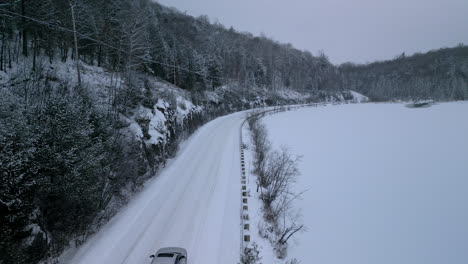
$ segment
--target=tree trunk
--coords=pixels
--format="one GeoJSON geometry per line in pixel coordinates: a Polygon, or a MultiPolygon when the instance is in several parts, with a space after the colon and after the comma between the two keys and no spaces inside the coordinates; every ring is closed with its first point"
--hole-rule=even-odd
{"type": "Polygon", "coordinates": [[[12,59],[16,61],[17,64],[18,62],[18,60],[20,47],[19,43],[20,39],[20,34],[18,33],[16,34],[15,35],[15,40],[13,50],[13,57],[12,59]]]}
{"type": "Polygon", "coordinates": [[[4,70],[3,69],[4,59],[4,54],[5,38],[5,34],[3,29],[2,36],[2,40],[0,50],[0,71],[4,70]]]}
{"type": "Polygon", "coordinates": [[[61,53],[62,57],[62,62],[66,62],[66,61],[68,58],[68,48],[66,44],[66,42],[64,39],[62,42],[62,46],[61,50],[62,54],[61,53]]]}
{"type": "Polygon", "coordinates": [[[76,24],[74,10],[74,6],[70,1],[70,5],[72,17],[73,31],[74,31],[75,53],[76,64],[78,81],[78,86],[81,87],[81,79],[79,63],[79,56],[77,39],[76,24]]]}
{"type": "Polygon", "coordinates": [[[102,51],[102,47],[103,46],[99,45],[98,56],[98,65],[96,66],[101,67],[101,61],[102,51]]]}
{"type": "Polygon", "coordinates": [[[11,69],[12,67],[12,61],[11,50],[11,46],[9,43],[8,48],[8,68],[11,69]]]}
{"type": "Polygon", "coordinates": [[[49,59],[49,63],[52,64],[53,60],[53,53],[52,42],[51,37],[52,39],[52,33],[49,29],[47,32],[48,35],[47,40],[48,38],[47,51],[49,59]]]}
{"type": "Polygon", "coordinates": [[[21,3],[22,21],[22,25],[23,31],[22,29],[23,41],[23,55],[26,57],[28,57],[28,49],[27,35],[26,24],[26,20],[25,15],[26,17],[25,5],[25,1],[27,0],[22,0],[21,3]]]}
{"type": "Polygon", "coordinates": [[[37,35],[35,32],[34,36],[33,47],[33,71],[37,70],[36,69],[36,64],[37,48],[37,35]]]}

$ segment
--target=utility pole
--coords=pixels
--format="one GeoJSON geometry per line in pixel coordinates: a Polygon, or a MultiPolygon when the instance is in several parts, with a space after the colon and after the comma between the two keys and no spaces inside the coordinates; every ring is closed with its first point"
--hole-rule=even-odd
{"type": "Polygon", "coordinates": [[[81,87],[81,79],[79,63],[79,57],[78,48],[77,37],[76,24],[74,10],[74,3],[73,5],[71,0],[69,2],[71,10],[72,20],[74,35],[75,48],[76,64],[78,80],[78,86],[81,87]]]}

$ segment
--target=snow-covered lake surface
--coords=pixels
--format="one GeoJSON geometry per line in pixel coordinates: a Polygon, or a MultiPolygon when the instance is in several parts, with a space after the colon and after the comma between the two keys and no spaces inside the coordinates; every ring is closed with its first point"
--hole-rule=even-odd
{"type": "Polygon", "coordinates": [[[299,191],[310,188],[295,205],[302,208],[304,221],[308,229],[290,244],[289,257],[296,257],[304,263],[337,264],[444,264],[468,264],[468,102],[439,104],[428,108],[410,109],[400,104],[370,104],[333,106],[304,109],[272,115],[264,119],[275,147],[288,146],[292,153],[303,156],[300,168],[302,174],[294,187],[299,191]]]}

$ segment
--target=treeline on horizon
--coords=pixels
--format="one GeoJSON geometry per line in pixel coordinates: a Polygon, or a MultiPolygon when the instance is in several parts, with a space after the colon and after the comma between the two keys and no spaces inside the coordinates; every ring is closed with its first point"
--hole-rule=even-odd
{"type": "Polygon", "coordinates": [[[414,100],[414,101],[431,99],[438,101],[468,100],[468,46],[461,44],[453,48],[444,48],[423,53],[417,53],[411,56],[407,56],[403,53],[392,60],[371,63],[363,65],[359,65],[351,63],[344,63],[338,67],[340,72],[343,76],[344,89],[354,90],[366,95],[375,101],[404,100],[414,100]]]}

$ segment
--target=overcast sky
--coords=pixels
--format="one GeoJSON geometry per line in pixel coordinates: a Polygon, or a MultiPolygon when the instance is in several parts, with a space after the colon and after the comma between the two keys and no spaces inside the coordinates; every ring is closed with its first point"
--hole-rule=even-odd
{"type": "Polygon", "coordinates": [[[211,21],[218,21],[228,27],[232,26],[239,31],[248,31],[256,35],[263,33],[267,36],[281,42],[293,44],[296,48],[308,50],[315,54],[320,50],[324,50],[333,63],[340,63],[349,61],[363,63],[377,60],[390,59],[403,52],[408,55],[420,51],[424,52],[433,49],[444,47],[453,47],[460,43],[468,44],[468,0],[156,0],[166,6],[172,6],[191,15],[197,16],[207,14],[211,21]]]}

